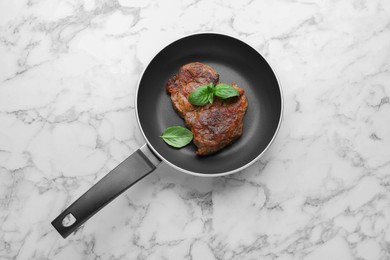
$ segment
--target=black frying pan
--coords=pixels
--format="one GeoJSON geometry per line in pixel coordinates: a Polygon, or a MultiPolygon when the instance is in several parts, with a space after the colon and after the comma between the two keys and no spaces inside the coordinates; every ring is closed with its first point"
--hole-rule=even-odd
{"type": "Polygon", "coordinates": [[[241,41],[233,37],[221,34],[211,33],[202,33],[184,37],[170,44],[160,51],[151,61],[146,68],[139,82],[136,97],[136,112],[139,125],[147,143],[129,157],[90,189],[55,219],[52,224],[61,235],[65,238],[99,210],[125,190],[154,170],[158,164],[162,161],[185,173],[201,176],[220,176],[230,174],[246,168],[261,156],[274,139],[281,123],[283,104],[282,92],[276,75],[263,56],[253,48],[241,41]],[[165,89],[165,84],[170,76],[176,73],[181,66],[194,61],[198,61],[212,66],[220,75],[220,81],[228,83],[236,82],[245,91],[249,104],[245,119],[243,136],[231,145],[217,153],[209,156],[195,156],[196,147],[192,144],[180,149],[175,149],[167,145],[160,137],[163,131],[169,126],[178,125],[184,126],[184,122],[173,109],[170,98],[165,89]]]}

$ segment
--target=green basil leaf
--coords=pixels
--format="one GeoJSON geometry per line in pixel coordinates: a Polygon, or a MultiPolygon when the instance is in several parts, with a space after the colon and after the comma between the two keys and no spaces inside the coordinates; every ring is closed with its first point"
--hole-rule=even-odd
{"type": "Polygon", "coordinates": [[[222,84],[218,84],[215,88],[215,90],[214,94],[219,97],[223,99],[225,99],[236,96],[240,96],[240,94],[237,89],[229,85],[221,83],[222,84]]]}
{"type": "Polygon", "coordinates": [[[208,99],[208,103],[211,103],[212,105],[213,101],[214,93],[210,94],[209,93],[208,99]]]}
{"type": "Polygon", "coordinates": [[[213,83],[210,83],[207,85],[209,93],[214,93],[215,89],[215,87],[213,83]]]}
{"type": "Polygon", "coordinates": [[[213,83],[209,83],[211,84],[201,86],[192,91],[188,97],[189,102],[194,105],[201,106],[203,106],[209,103],[212,103],[213,101],[214,91],[214,87],[213,83]]]}
{"type": "Polygon", "coordinates": [[[163,133],[161,137],[167,144],[176,148],[181,148],[185,146],[191,142],[193,138],[193,134],[189,129],[179,126],[171,126],[173,127],[168,127],[163,133]]]}

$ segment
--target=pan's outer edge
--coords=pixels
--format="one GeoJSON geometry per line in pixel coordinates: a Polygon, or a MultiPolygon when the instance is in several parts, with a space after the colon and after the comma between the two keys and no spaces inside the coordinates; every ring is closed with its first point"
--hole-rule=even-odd
{"type": "Polygon", "coordinates": [[[269,61],[259,51],[243,40],[239,39],[235,36],[224,33],[217,32],[213,31],[203,31],[205,32],[200,32],[189,34],[177,39],[174,41],[169,43],[164,46],[157,52],[151,57],[147,64],[144,68],[138,81],[135,98],[135,109],[137,122],[143,136],[147,143],[149,148],[153,150],[153,152],[167,164],[176,169],[180,171],[191,175],[205,177],[213,177],[224,176],[238,172],[243,170],[251,165],[259,159],[267,150],[271,145],[276,137],[281,125],[282,120],[284,111],[284,102],[283,93],[280,81],[274,69],[269,61]],[[226,36],[242,42],[257,52],[267,62],[274,74],[276,78],[280,92],[281,102],[281,111],[279,120],[278,125],[272,138],[268,144],[264,149],[258,156],[248,163],[234,170],[225,172],[209,174],[195,172],[184,169],[170,162],[158,153],[150,143],[145,134],[142,128],[139,117],[138,112],[138,107],[137,102],[139,89],[141,81],[145,72],[149,65],[157,54],[173,43],[184,38],[185,38],[202,34],[212,34],[226,36]]]}

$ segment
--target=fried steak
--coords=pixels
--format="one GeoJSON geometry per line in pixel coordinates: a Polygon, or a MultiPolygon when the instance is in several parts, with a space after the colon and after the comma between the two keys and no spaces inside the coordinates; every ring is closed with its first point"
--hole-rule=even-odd
{"type": "Polygon", "coordinates": [[[230,144],[242,135],[243,131],[243,121],[245,113],[247,109],[248,103],[243,89],[239,88],[235,83],[231,85],[239,91],[240,96],[227,99],[222,99],[214,97],[214,103],[203,106],[194,106],[188,101],[188,97],[193,90],[200,86],[212,83],[216,84],[219,83],[219,75],[211,66],[198,62],[194,62],[182,66],[177,73],[169,79],[166,85],[166,91],[170,94],[173,107],[185,121],[186,125],[190,128],[194,136],[193,142],[199,149],[195,152],[199,155],[205,155],[213,153],[221,149],[230,144]]]}

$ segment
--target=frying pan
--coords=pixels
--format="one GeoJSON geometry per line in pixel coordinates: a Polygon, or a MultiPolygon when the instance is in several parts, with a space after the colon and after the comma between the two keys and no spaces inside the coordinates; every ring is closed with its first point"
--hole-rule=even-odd
{"type": "Polygon", "coordinates": [[[266,59],[257,51],[242,41],[231,36],[217,33],[198,33],[181,38],[171,43],[157,53],[144,70],[138,84],[136,98],[136,111],[138,124],[146,141],[144,145],[99,181],[57,217],[51,223],[64,239],[103,207],[128,188],[153,171],[162,162],[185,173],[194,175],[211,177],[227,175],[241,170],[247,167],[257,160],[271,144],[277,133],[282,119],[283,105],[282,91],[276,75],[266,59]],[[174,75],[181,66],[194,61],[198,61],[212,66],[220,75],[220,80],[229,84],[233,82],[245,90],[249,105],[244,121],[244,131],[242,136],[231,145],[212,155],[206,156],[195,156],[196,147],[192,144],[180,149],[171,148],[159,137],[168,126],[179,125],[184,126],[184,122],[173,109],[170,98],[165,89],[165,84],[170,76],[174,75]]]}

